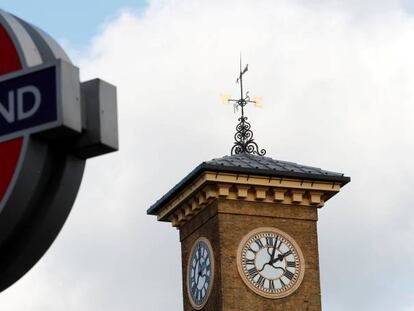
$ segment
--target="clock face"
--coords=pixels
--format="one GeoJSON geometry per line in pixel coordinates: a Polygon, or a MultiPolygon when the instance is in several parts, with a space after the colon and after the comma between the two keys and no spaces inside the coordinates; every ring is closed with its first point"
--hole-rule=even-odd
{"type": "Polygon", "coordinates": [[[297,243],[287,234],[275,228],[259,228],[252,231],[244,237],[239,246],[237,256],[238,270],[243,280],[249,288],[261,296],[274,299],[288,296],[298,288],[302,281],[304,274],[305,265],[303,255],[297,243]]]}
{"type": "Polygon", "coordinates": [[[194,309],[198,310],[202,308],[206,303],[210,294],[213,283],[214,271],[214,262],[212,248],[210,243],[207,239],[202,237],[197,240],[194,244],[191,251],[188,264],[187,279],[187,288],[190,301],[194,309]]]}

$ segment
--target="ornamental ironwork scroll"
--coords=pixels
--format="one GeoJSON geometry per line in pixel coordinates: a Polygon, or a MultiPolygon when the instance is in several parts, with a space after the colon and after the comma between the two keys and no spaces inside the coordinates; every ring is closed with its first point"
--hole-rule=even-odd
{"type": "Polygon", "coordinates": [[[241,115],[238,119],[239,123],[236,127],[236,132],[234,136],[235,141],[233,146],[231,150],[231,155],[238,154],[254,154],[262,156],[266,155],[266,150],[259,148],[253,137],[253,133],[251,129],[251,124],[247,121],[248,119],[244,114],[244,108],[248,103],[259,104],[257,100],[251,100],[248,90],[244,95],[243,88],[243,76],[248,70],[248,64],[242,71],[242,61],[240,56],[240,73],[236,81],[236,83],[240,84],[240,99],[227,99],[228,102],[233,102],[234,104],[235,111],[238,111],[239,106],[241,109],[241,115]]]}

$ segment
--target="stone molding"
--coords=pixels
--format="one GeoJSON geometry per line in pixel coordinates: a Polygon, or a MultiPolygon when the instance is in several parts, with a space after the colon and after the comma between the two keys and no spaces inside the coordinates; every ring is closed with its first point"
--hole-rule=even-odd
{"type": "Polygon", "coordinates": [[[158,211],[158,220],[171,222],[174,227],[180,227],[186,222],[197,214],[206,206],[214,200],[220,198],[231,200],[254,201],[273,203],[278,203],[284,205],[291,205],[312,206],[316,208],[321,208],[327,200],[340,191],[341,187],[339,183],[332,182],[270,177],[253,175],[209,172],[207,171],[202,174],[193,182],[180,192],[158,211]]]}

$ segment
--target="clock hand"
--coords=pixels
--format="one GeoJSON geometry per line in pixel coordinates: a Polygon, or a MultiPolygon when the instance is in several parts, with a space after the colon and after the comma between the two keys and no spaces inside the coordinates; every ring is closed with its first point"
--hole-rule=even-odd
{"type": "MultiPolygon", "coordinates": [[[[207,269],[206,268],[207,264],[206,261],[203,261],[205,262],[199,263],[199,267],[200,267],[198,272],[197,283],[198,285],[198,281],[200,277],[204,277],[206,274],[206,270],[205,272],[203,271],[207,269]]],[[[201,262],[201,260],[199,261],[201,262]]]]}
{"type": "Polygon", "coordinates": [[[278,240],[278,236],[276,236],[274,246],[273,244],[273,248],[271,256],[269,263],[273,261],[274,259],[276,248],[278,240]]]}
{"type": "Polygon", "coordinates": [[[202,267],[200,261],[197,262],[198,269],[197,278],[196,285],[198,285],[200,276],[202,275],[202,267]]]}
{"type": "Polygon", "coordinates": [[[207,263],[205,261],[201,263],[201,259],[197,264],[199,268],[198,270],[196,282],[195,281],[197,288],[200,280],[200,277],[204,277],[208,274],[205,272],[204,274],[204,270],[206,270],[207,263]]]}
{"type": "Polygon", "coordinates": [[[277,258],[271,260],[263,265],[262,269],[258,270],[258,272],[259,272],[263,271],[266,266],[266,265],[270,265],[274,268],[280,268],[278,267],[274,267],[273,264],[278,261],[283,259],[282,254],[279,254],[277,258]]]}
{"type": "Polygon", "coordinates": [[[287,256],[291,254],[292,253],[290,250],[283,254],[279,254],[276,258],[272,258],[274,257],[274,252],[272,252],[271,259],[269,262],[264,264],[262,268],[263,269],[258,270],[258,272],[259,272],[263,271],[266,265],[270,265],[274,268],[276,269],[280,269],[284,271],[285,271],[285,269],[281,267],[275,267],[273,264],[279,261],[281,261],[287,256]]]}
{"type": "Polygon", "coordinates": [[[277,258],[274,259],[269,262],[269,264],[273,266],[273,263],[276,263],[278,261],[282,261],[284,257],[284,256],[283,254],[279,254],[277,257],[277,258]]]}
{"type": "Polygon", "coordinates": [[[270,261],[269,264],[274,265],[272,264],[278,261],[281,261],[287,256],[293,253],[292,252],[290,249],[288,252],[287,250],[287,252],[283,254],[279,254],[277,258],[270,261]]]}
{"type": "Polygon", "coordinates": [[[204,271],[206,267],[206,262],[203,262],[201,265],[200,271],[199,274],[200,276],[204,276],[204,271]]]}
{"type": "Polygon", "coordinates": [[[259,272],[263,271],[266,265],[268,264],[275,268],[277,268],[273,266],[273,262],[274,263],[278,261],[283,259],[283,256],[282,258],[280,253],[276,259],[273,257],[275,257],[276,247],[277,249],[278,236],[276,236],[272,251],[272,252],[273,253],[269,254],[269,247],[267,250],[268,254],[270,255],[270,258],[269,262],[264,264],[262,268],[263,269],[258,270],[259,272]]]}

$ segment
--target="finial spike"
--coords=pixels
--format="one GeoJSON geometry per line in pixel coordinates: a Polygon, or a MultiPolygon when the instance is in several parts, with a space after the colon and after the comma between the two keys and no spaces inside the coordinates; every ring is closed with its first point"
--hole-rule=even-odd
{"type": "Polygon", "coordinates": [[[242,70],[242,52],[240,52],[240,74],[242,70]]]}
{"type": "Polygon", "coordinates": [[[233,146],[231,150],[231,155],[238,154],[254,154],[262,156],[266,154],[266,150],[264,149],[259,150],[258,144],[254,141],[250,123],[246,121],[248,119],[244,114],[244,107],[249,103],[253,103],[256,107],[261,107],[261,97],[255,97],[255,100],[250,100],[249,92],[243,93],[243,76],[248,70],[248,63],[242,71],[242,56],[240,52],[240,68],[239,75],[236,81],[237,84],[240,84],[240,90],[241,96],[239,100],[228,98],[226,96],[227,102],[234,102],[235,112],[240,106],[241,110],[241,115],[238,119],[239,122],[236,128],[236,133],[234,136],[235,141],[233,146]]]}

